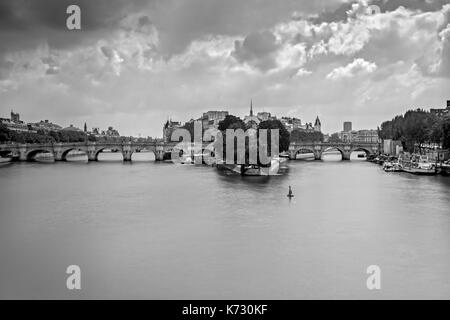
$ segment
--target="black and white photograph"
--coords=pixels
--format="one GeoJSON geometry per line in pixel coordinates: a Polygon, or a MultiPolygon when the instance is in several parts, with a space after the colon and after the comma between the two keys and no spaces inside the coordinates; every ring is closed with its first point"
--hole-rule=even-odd
{"type": "Polygon", "coordinates": [[[175,317],[232,318],[238,315],[253,315],[254,320],[276,310],[267,301],[335,300],[450,300],[450,0],[107,0],[0,0],[0,300],[182,300],[182,304],[170,309],[175,317]],[[254,301],[250,304],[229,304],[225,301],[254,301]],[[226,303],[219,305],[200,303],[206,300],[226,303]]]}

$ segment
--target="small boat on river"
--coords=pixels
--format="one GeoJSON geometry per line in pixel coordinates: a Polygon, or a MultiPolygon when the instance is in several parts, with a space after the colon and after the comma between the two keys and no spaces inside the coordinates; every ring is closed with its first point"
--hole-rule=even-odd
{"type": "Polygon", "coordinates": [[[386,172],[398,172],[402,171],[400,165],[398,161],[385,161],[383,164],[383,170],[386,172]]]}
{"type": "Polygon", "coordinates": [[[0,157],[0,164],[4,163],[8,163],[12,161],[12,157],[0,157]]]}
{"type": "Polygon", "coordinates": [[[444,162],[440,165],[441,174],[445,175],[450,176],[450,160],[448,160],[444,162]]]}
{"type": "Polygon", "coordinates": [[[436,164],[429,160],[428,156],[424,155],[412,154],[405,153],[400,156],[399,161],[400,166],[402,171],[414,174],[423,175],[435,175],[437,172],[436,164]]]}
{"type": "Polygon", "coordinates": [[[220,170],[226,170],[245,176],[267,176],[274,175],[278,174],[280,168],[280,164],[288,160],[280,157],[275,157],[271,159],[270,166],[265,166],[253,164],[247,165],[242,164],[240,165],[231,164],[227,164],[223,162],[217,164],[217,168],[220,170]]]}

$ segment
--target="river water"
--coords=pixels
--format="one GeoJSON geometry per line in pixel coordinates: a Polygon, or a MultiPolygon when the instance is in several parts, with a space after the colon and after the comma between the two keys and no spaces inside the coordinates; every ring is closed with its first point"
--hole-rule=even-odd
{"type": "Polygon", "coordinates": [[[210,167],[198,166],[182,166],[151,161],[149,154],[135,154],[133,163],[122,163],[118,154],[101,155],[99,162],[70,161],[65,163],[24,163],[4,164],[0,165],[0,298],[53,298],[246,299],[275,299],[348,298],[352,299],[409,298],[450,298],[450,178],[440,176],[422,177],[401,173],[385,173],[375,164],[359,161],[289,161],[287,170],[281,176],[265,177],[227,176],[210,167]],[[81,290],[66,289],[66,267],[77,264],[81,269],[81,290]],[[378,265],[381,270],[381,290],[368,290],[366,286],[368,265],[378,265]],[[286,195],[290,184],[295,196],[290,202],[286,195]]]}

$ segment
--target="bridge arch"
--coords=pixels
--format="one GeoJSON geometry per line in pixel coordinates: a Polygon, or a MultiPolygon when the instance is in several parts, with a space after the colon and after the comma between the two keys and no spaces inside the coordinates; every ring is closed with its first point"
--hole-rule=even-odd
{"type": "Polygon", "coordinates": [[[137,161],[136,160],[141,162],[146,161],[154,161],[157,159],[157,155],[156,151],[154,147],[147,147],[143,146],[145,147],[137,147],[132,150],[131,158],[129,158],[133,161],[137,161]],[[153,154],[154,159],[148,159],[148,155],[147,157],[143,156],[146,154],[153,154]],[[138,158],[140,157],[141,159],[138,158]]]}
{"type": "Polygon", "coordinates": [[[341,147],[337,146],[328,146],[321,150],[320,155],[320,159],[323,160],[323,157],[324,153],[335,150],[340,152],[343,161],[345,158],[346,154],[345,152],[341,147]]]}
{"type": "Polygon", "coordinates": [[[93,159],[96,161],[98,161],[99,154],[102,152],[106,149],[115,149],[119,150],[116,152],[119,153],[123,156],[122,151],[122,147],[115,147],[107,146],[103,146],[93,151],[93,159]]]}
{"type": "Polygon", "coordinates": [[[293,155],[293,159],[297,159],[297,155],[302,154],[312,154],[316,159],[316,152],[313,148],[309,147],[300,147],[295,150],[293,155]]]}
{"type": "Polygon", "coordinates": [[[74,147],[70,148],[68,148],[62,151],[61,156],[61,160],[66,162],[68,154],[72,151],[76,150],[77,151],[81,151],[86,153],[87,156],[87,152],[86,148],[74,147]]]}
{"type": "Polygon", "coordinates": [[[350,150],[350,155],[352,152],[363,151],[366,153],[366,156],[372,155],[373,153],[369,148],[363,147],[355,147],[350,150]]]}
{"type": "Polygon", "coordinates": [[[36,148],[38,149],[34,149],[30,150],[27,152],[25,157],[27,161],[34,161],[37,154],[42,153],[50,153],[54,158],[54,155],[53,150],[46,148],[36,148]]]}

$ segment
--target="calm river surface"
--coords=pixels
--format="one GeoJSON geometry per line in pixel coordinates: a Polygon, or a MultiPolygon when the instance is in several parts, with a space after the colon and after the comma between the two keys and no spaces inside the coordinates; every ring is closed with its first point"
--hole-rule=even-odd
{"type": "Polygon", "coordinates": [[[136,154],[133,163],[121,163],[121,155],[103,154],[98,163],[75,161],[64,163],[24,163],[4,164],[0,165],[0,298],[84,298],[217,299],[404,298],[450,298],[450,177],[421,177],[400,173],[384,173],[379,166],[365,162],[289,161],[287,173],[269,178],[227,176],[210,167],[177,165],[151,162],[149,154],[136,154]],[[66,267],[73,264],[81,266],[81,291],[66,290],[66,267]],[[366,267],[374,264],[381,267],[381,291],[366,289],[366,267]],[[291,202],[286,196],[290,184],[295,195],[291,202]]]}

